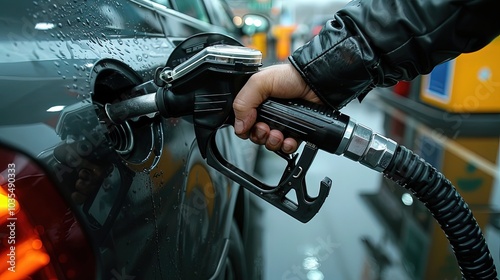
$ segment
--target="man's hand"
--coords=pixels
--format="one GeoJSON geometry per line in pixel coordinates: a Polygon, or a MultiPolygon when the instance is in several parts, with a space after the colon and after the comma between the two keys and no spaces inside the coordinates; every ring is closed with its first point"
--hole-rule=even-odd
{"type": "Polygon", "coordinates": [[[263,123],[256,123],[257,112],[256,108],[268,98],[272,97],[284,99],[288,99],[301,98],[312,102],[321,103],[320,100],[304,81],[300,75],[291,64],[281,64],[265,68],[250,77],[248,81],[240,91],[234,100],[233,107],[235,114],[235,132],[240,138],[249,139],[256,144],[265,145],[267,149],[274,151],[281,150],[286,153],[293,153],[298,147],[298,143],[296,139],[290,138],[284,138],[283,134],[277,130],[271,130],[267,124],[263,123]]]}

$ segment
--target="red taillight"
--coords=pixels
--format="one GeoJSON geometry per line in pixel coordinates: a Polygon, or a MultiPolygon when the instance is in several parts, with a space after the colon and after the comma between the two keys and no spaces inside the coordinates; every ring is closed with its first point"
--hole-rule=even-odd
{"type": "Polygon", "coordinates": [[[0,191],[0,200],[2,204],[0,207],[0,219],[1,225],[7,232],[2,241],[2,248],[0,258],[0,279],[24,279],[44,267],[50,262],[50,258],[45,249],[39,235],[32,230],[23,211],[20,211],[19,203],[15,198],[9,197],[9,193],[4,190],[8,188],[2,188],[0,191]]]}
{"type": "Polygon", "coordinates": [[[82,229],[65,200],[51,180],[40,166],[26,156],[0,146],[0,275],[0,279],[95,279],[95,258],[90,244],[84,234],[82,229]]]}

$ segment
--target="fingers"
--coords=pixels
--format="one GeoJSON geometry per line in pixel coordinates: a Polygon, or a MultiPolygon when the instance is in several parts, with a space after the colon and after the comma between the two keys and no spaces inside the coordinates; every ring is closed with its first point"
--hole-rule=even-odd
{"type": "Polygon", "coordinates": [[[295,139],[291,138],[285,138],[281,132],[277,130],[271,130],[267,124],[263,123],[257,123],[252,129],[251,133],[249,137],[251,141],[257,144],[261,145],[265,145],[266,148],[272,151],[276,151],[281,150],[286,153],[292,153],[296,151],[298,147],[298,143],[295,139]]]}
{"type": "Polygon", "coordinates": [[[280,64],[265,68],[254,74],[250,78],[237,95],[233,104],[233,108],[235,115],[235,121],[234,126],[236,135],[243,139],[249,138],[255,143],[266,146],[269,149],[274,151],[281,150],[288,153],[294,152],[298,146],[297,141],[291,138],[284,138],[281,132],[276,130],[272,130],[265,124],[255,124],[257,117],[257,107],[270,97],[289,99],[300,98],[314,102],[320,102],[319,98],[310,89],[300,75],[291,64],[280,64]]]}
{"type": "Polygon", "coordinates": [[[261,145],[265,145],[269,137],[270,130],[269,126],[264,123],[257,123],[253,128],[250,136],[250,140],[255,143],[261,145]]]}
{"type": "Polygon", "coordinates": [[[269,97],[269,92],[267,89],[269,82],[266,77],[259,72],[251,77],[238,94],[233,103],[233,108],[235,115],[235,125],[234,123],[235,132],[238,136],[245,139],[248,138],[248,133],[255,122],[257,115],[256,108],[269,97]]]}
{"type": "Polygon", "coordinates": [[[285,138],[283,142],[283,144],[281,150],[286,153],[293,153],[296,151],[297,151],[299,144],[294,138],[285,138]]]}
{"type": "Polygon", "coordinates": [[[250,130],[255,122],[257,114],[255,109],[269,97],[288,98],[295,98],[304,96],[308,88],[298,72],[289,64],[280,64],[265,68],[254,74],[250,78],[237,95],[233,104],[233,108],[235,115],[235,133],[240,137],[246,139],[250,130]]]}
{"type": "Polygon", "coordinates": [[[279,131],[277,130],[271,130],[269,134],[269,136],[265,144],[266,148],[269,150],[275,151],[280,150],[283,142],[284,138],[283,134],[279,131]]]}

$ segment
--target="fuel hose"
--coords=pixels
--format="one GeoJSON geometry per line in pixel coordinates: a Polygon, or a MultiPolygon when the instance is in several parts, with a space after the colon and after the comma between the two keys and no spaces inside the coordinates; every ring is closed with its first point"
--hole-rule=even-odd
{"type": "Polygon", "coordinates": [[[344,156],[384,175],[389,179],[412,192],[428,209],[444,232],[453,250],[464,279],[497,279],[497,272],[491,255],[482,232],[469,207],[456,189],[447,178],[435,168],[409,149],[384,136],[374,132],[369,128],[358,123],[349,117],[338,112],[329,112],[325,107],[303,101],[271,101],[267,100],[258,111],[258,120],[268,123],[271,128],[283,131],[287,137],[293,137],[314,143],[322,150],[344,156]]]}
{"type": "Polygon", "coordinates": [[[497,279],[497,272],[491,255],[482,233],[469,207],[450,181],[446,178],[432,166],[406,147],[398,145],[392,160],[389,165],[383,172],[385,176],[413,193],[427,208],[441,227],[450,243],[456,258],[464,279],[497,279]]]}
{"type": "Polygon", "coordinates": [[[290,136],[315,143],[321,149],[328,152],[337,154],[358,162],[371,169],[382,173],[391,180],[412,192],[428,209],[443,230],[453,250],[464,279],[497,279],[497,272],[491,255],[482,232],[469,207],[453,185],[445,176],[411,150],[382,135],[375,133],[369,128],[358,123],[349,117],[337,112],[328,113],[324,107],[302,101],[286,101],[278,102],[266,101],[258,112],[259,119],[268,123],[272,128],[287,132],[286,136],[290,136]]]}
{"type": "MultiPolygon", "coordinates": [[[[497,279],[496,268],[482,232],[467,204],[449,180],[432,166],[410,150],[390,139],[373,132],[368,128],[355,122],[347,116],[325,107],[303,101],[266,100],[258,109],[258,120],[265,122],[272,128],[281,130],[284,135],[314,144],[315,148],[346,157],[376,171],[383,173],[386,177],[412,192],[428,209],[443,230],[453,250],[464,279],[497,279]]],[[[168,67],[160,71],[160,89],[156,92],[117,103],[106,105],[106,112],[110,120],[117,123],[130,118],[158,112],[164,117],[194,115],[196,137],[207,145],[199,145],[203,156],[207,154],[207,161],[219,171],[261,196],[272,193],[261,188],[254,178],[214,154],[205,150],[211,146],[210,138],[225,120],[231,123],[232,110],[231,106],[233,98],[248,77],[257,71],[261,64],[261,55],[254,50],[242,47],[219,45],[205,48],[180,64],[171,61],[167,63],[168,67]],[[163,82],[172,84],[172,88],[163,88],[163,82]]],[[[171,59],[183,61],[187,58],[184,54],[186,47],[195,45],[202,41],[216,44],[221,40],[220,35],[203,34],[179,45],[179,55],[171,55],[171,59]]],[[[313,217],[327,196],[326,191],[317,207],[310,207],[313,203],[309,197],[300,200],[304,207],[295,207],[306,212],[308,218],[300,220],[305,222],[313,217]]],[[[296,218],[305,216],[303,214],[285,205],[281,196],[271,196],[267,201],[296,218]]]]}
{"type": "MultiPolygon", "coordinates": [[[[456,189],[448,179],[431,165],[412,151],[390,139],[374,132],[369,128],[357,123],[348,116],[321,106],[301,100],[267,100],[258,108],[258,120],[266,122],[271,128],[280,130],[288,137],[294,137],[317,145],[321,150],[346,157],[382,174],[399,185],[408,190],[425,205],[444,232],[451,246],[464,280],[480,279],[484,280],[497,279],[497,274],[493,259],[482,232],[469,207],[456,189]]],[[[167,91],[159,91],[159,93],[139,97],[115,104],[109,104],[106,111],[112,121],[119,122],[129,117],[135,117],[160,110],[158,104],[171,103],[178,99],[167,91]]],[[[165,117],[169,117],[169,112],[162,112],[165,117]]],[[[224,168],[217,169],[227,175],[224,168]]],[[[189,104],[194,102],[183,102],[189,104]]]]}

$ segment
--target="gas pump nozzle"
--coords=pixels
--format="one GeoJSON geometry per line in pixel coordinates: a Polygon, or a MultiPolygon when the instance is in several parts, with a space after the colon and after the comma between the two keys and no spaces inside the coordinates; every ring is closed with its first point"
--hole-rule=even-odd
{"type": "Polygon", "coordinates": [[[309,196],[305,181],[305,176],[319,149],[332,153],[345,156],[378,171],[385,169],[391,160],[397,145],[394,141],[373,133],[370,129],[357,124],[346,115],[326,107],[301,100],[288,100],[268,99],[258,109],[258,120],[267,123],[271,128],[281,130],[286,137],[292,137],[307,142],[300,156],[276,153],[287,161],[287,166],[277,186],[271,186],[264,183],[230,163],[221,155],[215,141],[217,130],[225,125],[233,125],[234,119],[232,104],[235,96],[251,75],[257,72],[261,64],[261,55],[260,51],[240,46],[218,44],[206,47],[173,68],[167,67],[158,70],[154,81],[138,86],[137,91],[155,92],[105,106],[106,112],[111,121],[118,123],[130,118],[157,113],[166,118],[192,115],[197,139],[202,156],[206,159],[208,164],[263,199],[300,221],[306,223],[318,212],[329,193],[332,181],[327,177],[321,181],[319,194],[315,197],[309,196]],[[285,197],[293,188],[297,197],[296,202],[285,197]]]}
{"type": "Polygon", "coordinates": [[[321,208],[331,188],[331,180],[326,177],[321,181],[319,195],[310,198],[307,191],[305,176],[319,149],[349,158],[383,174],[388,178],[412,192],[429,210],[441,226],[453,249],[464,279],[497,279],[496,269],[488,247],[473,214],[450,181],[424,160],[408,149],[362,125],[358,124],[347,116],[329,108],[299,100],[289,100],[267,99],[257,110],[257,120],[267,123],[271,128],[280,130],[283,134],[307,142],[300,156],[276,152],[289,163],[276,187],[267,185],[227,161],[220,153],[215,140],[217,131],[223,126],[234,124],[233,99],[252,74],[256,73],[261,65],[261,52],[243,47],[233,39],[219,34],[202,34],[187,39],[175,48],[165,68],[158,69],[153,80],[134,88],[131,93],[140,96],[105,106],[108,117],[115,122],[145,115],[159,115],[166,117],[192,116],[200,152],[209,165],[276,207],[302,222],[308,222],[321,208]],[[293,189],[296,194],[296,201],[290,200],[286,195],[293,189]]]}

